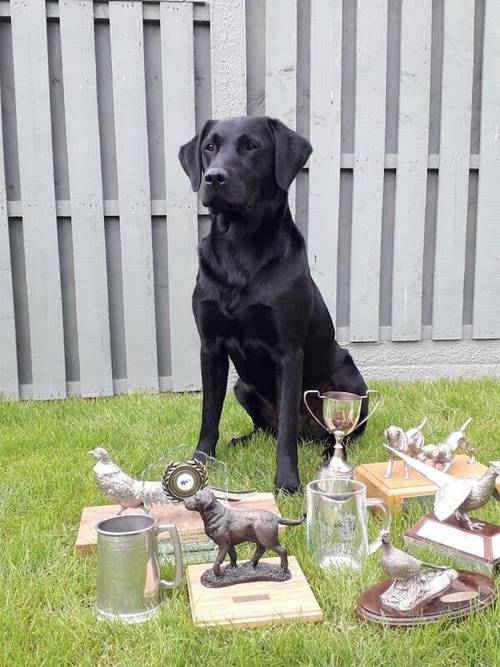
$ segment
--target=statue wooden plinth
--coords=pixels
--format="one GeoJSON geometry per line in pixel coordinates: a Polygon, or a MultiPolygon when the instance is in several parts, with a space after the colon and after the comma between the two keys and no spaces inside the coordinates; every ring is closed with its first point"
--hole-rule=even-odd
{"type": "Polygon", "coordinates": [[[356,609],[358,616],[372,622],[394,626],[405,626],[425,624],[436,622],[446,618],[460,618],[492,604],[496,597],[495,585],[492,579],[482,574],[460,570],[457,577],[445,591],[422,606],[409,612],[401,612],[385,608],[379,598],[393,583],[392,579],[379,582],[363,593],[358,600],[356,609]]]}
{"type": "MultiPolygon", "coordinates": [[[[363,464],[356,467],[356,479],[366,485],[368,497],[378,497],[385,501],[391,508],[402,507],[405,501],[413,501],[429,499],[435,495],[438,488],[413,469],[409,469],[409,479],[405,480],[403,476],[403,461],[398,460],[394,462],[392,476],[388,479],[384,478],[388,461],[377,463],[363,464]]],[[[459,478],[483,474],[487,471],[485,466],[477,462],[469,464],[467,455],[456,455],[447,473],[454,477],[459,478]]]]}
{"type": "MultiPolygon", "coordinates": [[[[416,547],[423,547],[455,557],[460,564],[489,576],[498,571],[500,564],[500,526],[485,522],[481,530],[470,530],[453,517],[441,522],[432,514],[427,514],[405,533],[404,540],[410,551],[415,551],[416,547]]],[[[474,517],[474,521],[480,520],[474,517]]]]}
{"type": "MultiPolygon", "coordinates": [[[[259,581],[251,583],[241,583],[226,587],[210,588],[203,585],[200,580],[207,567],[207,563],[187,566],[187,578],[192,616],[194,624],[201,627],[228,625],[236,625],[252,627],[270,625],[276,625],[294,622],[319,621],[323,619],[323,613],[295,557],[289,556],[290,579],[286,581],[259,581]]],[[[280,566],[280,558],[269,558],[259,561],[264,565],[280,566]]]]}

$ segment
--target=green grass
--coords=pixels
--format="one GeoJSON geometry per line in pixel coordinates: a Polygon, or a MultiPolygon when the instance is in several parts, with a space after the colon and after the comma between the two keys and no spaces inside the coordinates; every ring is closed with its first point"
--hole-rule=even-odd
{"type": "MultiPolygon", "coordinates": [[[[108,399],[55,402],[0,403],[0,665],[131,665],[265,667],[305,665],[408,666],[500,665],[500,605],[460,622],[448,622],[410,629],[388,629],[358,621],[353,608],[360,592],[382,576],[377,556],[370,557],[360,575],[332,575],[318,570],[305,548],[304,526],[288,530],[284,543],[298,559],[325,614],[325,622],[257,629],[198,629],[191,624],[186,582],[168,598],[157,618],[142,626],[128,627],[98,623],[93,614],[96,566],[95,555],[77,559],[72,552],[82,507],[103,502],[92,479],[89,449],[102,443],[128,472],[139,475],[146,465],[182,442],[195,443],[199,426],[201,395],[137,395],[108,399]]],[[[351,449],[350,460],[355,463],[383,460],[382,431],[391,422],[407,427],[416,425],[424,414],[430,416],[426,433],[437,439],[462,423],[469,414],[475,418],[468,432],[481,462],[500,457],[500,383],[487,379],[472,382],[380,383],[373,385],[383,391],[385,401],[370,423],[365,434],[351,449]]],[[[229,437],[248,432],[250,420],[232,397],[228,399],[223,413],[218,455],[229,463],[232,486],[250,485],[262,490],[271,490],[274,472],[275,444],[269,437],[258,436],[245,448],[229,449],[229,437]]],[[[310,481],[320,460],[319,446],[305,443],[299,449],[301,481],[310,481]]],[[[392,536],[399,546],[404,530],[418,519],[421,510],[414,506],[409,515],[397,514],[393,519],[392,536]]],[[[288,516],[296,516],[304,510],[304,497],[279,498],[280,509],[288,516]]],[[[491,503],[480,512],[484,519],[500,523],[500,504],[491,503]]]]}

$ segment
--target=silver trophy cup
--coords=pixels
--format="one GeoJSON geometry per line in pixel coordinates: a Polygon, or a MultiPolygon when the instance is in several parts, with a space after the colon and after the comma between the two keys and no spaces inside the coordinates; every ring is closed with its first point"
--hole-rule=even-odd
{"type": "Polygon", "coordinates": [[[98,618],[125,623],[139,623],[147,620],[157,613],[162,600],[162,588],[175,588],[180,584],[182,577],[182,556],[180,543],[176,527],[172,524],[159,525],[153,517],[145,515],[122,515],[103,520],[97,524],[97,599],[95,610],[98,618]],[[173,581],[161,580],[157,536],[163,532],[168,532],[172,540],[175,557],[175,577],[173,581]]]}
{"type": "Polygon", "coordinates": [[[325,392],[322,396],[318,390],[309,390],[304,393],[303,397],[306,407],[316,422],[329,433],[334,435],[335,439],[334,454],[328,463],[320,468],[319,475],[321,479],[333,477],[352,479],[354,475],[354,468],[345,460],[343,452],[343,442],[346,437],[373,415],[380,402],[380,392],[373,390],[367,390],[366,394],[362,396],[346,392],[336,391],[325,392]],[[307,396],[312,394],[322,400],[322,412],[323,422],[319,420],[311,409],[307,401],[307,396]],[[376,394],[376,403],[365,418],[359,421],[363,399],[372,394],[376,394]]]}

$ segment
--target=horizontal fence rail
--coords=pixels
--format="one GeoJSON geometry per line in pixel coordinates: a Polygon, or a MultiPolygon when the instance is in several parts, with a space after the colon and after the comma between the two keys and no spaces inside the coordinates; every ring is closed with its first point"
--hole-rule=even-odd
{"type": "Polygon", "coordinates": [[[0,0],[0,394],[9,398],[62,398],[73,395],[100,396],[133,391],[199,390],[199,344],[191,309],[191,295],[197,271],[196,245],[209,229],[208,213],[192,190],[177,160],[178,147],[193,136],[206,119],[248,114],[276,116],[310,140],[315,150],[290,191],[290,207],[307,242],[311,270],[337,326],[337,338],[347,344],[369,377],[399,377],[500,372],[500,0],[143,0],[0,0]]]}

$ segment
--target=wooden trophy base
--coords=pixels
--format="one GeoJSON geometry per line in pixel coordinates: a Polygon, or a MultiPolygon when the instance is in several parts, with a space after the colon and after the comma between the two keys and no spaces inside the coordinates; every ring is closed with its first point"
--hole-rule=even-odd
{"type": "MultiPolygon", "coordinates": [[[[387,465],[387,461],[379,463],[363,464],[356,467],[356,479],[366,485],[368,497],[378,497],[385,501],[391,509],[403,506],[405,500],[414,499],[426,500],[435,495],[437,487],[413,469],[409,469],[409,479],[405,480],[403,476],[403,460],[395,460],[391,479],[384,479],[387,465]]],[[[485,466],[477,462],[469,464],[467,455],[456,455],[451,466],[447,472],[455,478],[461,478],[476,475],[482,475],[486,470],[485,466]]]]}
{"type": "Polygon", "coordinates": [[[481,530],[474,531],[470,530],[453,517],[441,522],[432,513],[423,517],[411,528],[405,533],[404,540],[410,550],[415,551],[415,547],[425,547],[454,557],[462,564],[470,569],[482,572],[490,576],[500,567],[500,526],[485,522],[481,530]]]}
{"type": "Polygon", "coordinates": [[[392,585],[392,580],[387,580],[377,583],[362,594],[358,600],[356,609],[358,616],[375,623],[393,626],[405,626],[425,624],[436,622],[446,618],[460,618],[492,604],[496,597],[495,585],[492,579],[482,574],[459,570],[459,575],[444,592],[437,597],[415,610],[405,613],[383,607],[379,597],[392,585]]]}
{"type": "MultiPolygon", "coordinates": [[[[175,524],[179,533],[180,540],[183,545],[208,543],[209,541],[204,531],[204,525],[199,513],[187,510],[183,504],[166,504],[153,506],[150,514],[161,523],[168,523],[175,524]]],[[[84,508],[82,513],[77,537],[75,545],[75,553],[82,554],[92,552],[95,548],[97,541],[97,536],[95,528],[96,524],[105,519],[114,516],[121,508],[117,505],[105,505],[84,508]]],[[[249,498],[241,501],[228,501],[233,508],[262,509],[270,511],[279,516],[282,516],[272,493],[261,493],[257,492],[249,498]]],[[[130,514],[143,513],[141,509],[127,509],[122,514],[130,514]]],[[[161,541],[162,534],[158,537],[161,541]]]]}
{"type": "MultiPolygon", "coordinates": [[[[201,575],[212,565],[208,563],[187,566],[187,577],[191,610],[194,624],[201,627],[232,625],[251,627],[282,624],[293,622],[318,621],[323,620],[323,613],[317,602],[295,557],[289,557],[290,580],[278,582],[266,581],[241,583],[226,587],[216,588],[205,587],[201,582],[201,575]]],[[[262,564],[279,565],[280,558],[261,559],[262,564]]]]}

